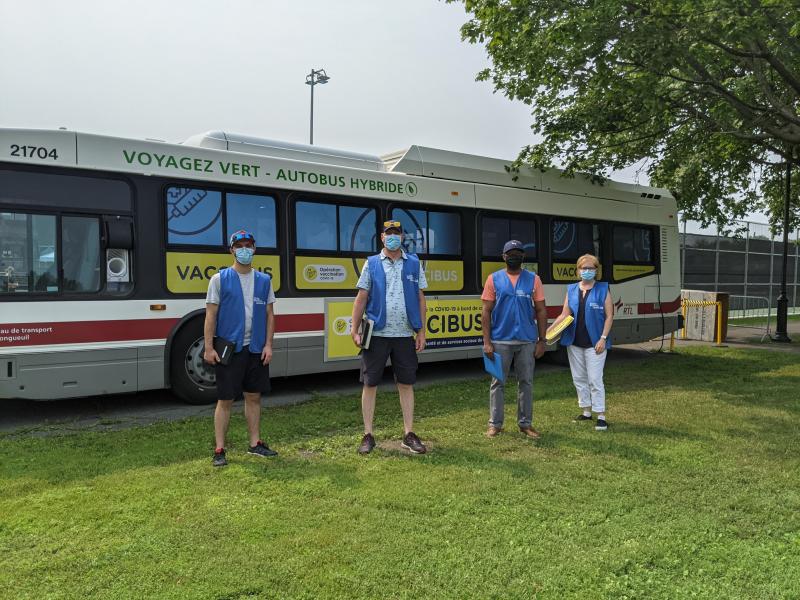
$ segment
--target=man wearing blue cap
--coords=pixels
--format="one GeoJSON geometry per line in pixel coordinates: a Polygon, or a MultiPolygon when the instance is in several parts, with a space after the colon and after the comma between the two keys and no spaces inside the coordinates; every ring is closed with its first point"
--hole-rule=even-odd
{"type": "MultiPolygon", "coordinates": [[[[547,313],[543,287],[540,277],[533,272],[522,268],[525,256],[523,244],[517,240],[510,240],[504,245],[502,257],[507,267],[493,273],[487,278],[482,296],[482,314],[484,351],[489,358],[493,358],[496,352],[501,358],[505,380],[513,361],[518,382],[518,407],[517,414],[519,430],[529,438],[537,439],[541,436],[532,426],[533,408],[532,387],[535,359],[544,355],[547,324],[547,313]]],[[[493,377],[490,386],[490,415],[487,436],[494,437],[502,431],[504,418],[504,383],[493,377]]]]}
{"type": "Polygon", "coordinates": [[[274,330],[273,306],[275,299],[269,276],[253,269],[251,265],[256,248],[254,235],[244,230],[238,230],[230,236],[229,249],[234,258],[232,267],[223,269],[211,278],[207,294],[204,334],[205,349],[204,359],[215,366],[218,395],[218,401],[214,417],[216,444],[213,460],[214,467],[226,465],[225,441],[233,401],[243,396],[245,400],[245,413],[249,437],[249,454],[262,457],[277,456],[260,438],[261,395],[270,389],[268,365],[272,358],[272,345],[274,330]],[[214,345],[215,335],[218,343],[227,344],[232,354],[224,365],[214,345]]]}

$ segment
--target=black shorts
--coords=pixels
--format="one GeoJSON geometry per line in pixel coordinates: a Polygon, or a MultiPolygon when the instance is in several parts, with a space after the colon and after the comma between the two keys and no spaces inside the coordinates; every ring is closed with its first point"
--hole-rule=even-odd
{"type": "Polygon", "coordinates": [[[375,386],[380,383],[387,360],[390,356],[396,383],[412,385],[416,382],[418,363],[417,354],[415,348],[415,341],[413,337],[386,337],[372,336],[370,343],[370,348],[362,351],[361,356],[361,370],[360,381],[369,386],[375,386]]]}
{"type": "Polygon", "coordinates": [[[260,354],[251,353],[246,349],[232,355],[230,361],[227,365],[215,364],[217,391],[217,398],[224,400],[237,400],[242,398],[243,392],[254,393],[264,393],[270,391],[269,365],[262,365],[260,354]]]}

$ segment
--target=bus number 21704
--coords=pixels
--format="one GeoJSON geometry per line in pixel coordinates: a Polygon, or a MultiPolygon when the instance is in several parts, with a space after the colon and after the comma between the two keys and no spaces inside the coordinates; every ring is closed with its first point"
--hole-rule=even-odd
{"type": "Polygon", "coordinates": [[[11,156],[31,158],[38,158],[44,160],[50,158],[54,160],[58,160],[58,155],[55,148],[49,149],[45,147],[31,146],[12,144],[10,146],[11,156]]]}

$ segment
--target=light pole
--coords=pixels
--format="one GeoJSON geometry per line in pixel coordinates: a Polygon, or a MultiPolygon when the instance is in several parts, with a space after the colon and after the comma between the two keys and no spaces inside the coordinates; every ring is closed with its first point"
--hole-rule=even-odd
{"type": "Polygon", "coordinates": [[[310,109],[310,145],[313,145],[313,126],[314,94],[314,86],[318,84],[326,84],[331,78],[326,74],[324,69],[313,70],[313,68],[308,76],[307,74],[305,83],[310,86],[311,90],[310,109]]]}
{"type": "Polygon", "coordinates": [[[776,331],[772,341],[788,343],[792,341],[788,335],[788,305],[787,282],[788,247],[788,235],[790,216],[791,186],[791,180],[792,160],[794,157],[794,150],[790,149],[786,164],[784,207],[783,234],[782,271],[780,294],[777,301],[777,316],[776,331]]]}

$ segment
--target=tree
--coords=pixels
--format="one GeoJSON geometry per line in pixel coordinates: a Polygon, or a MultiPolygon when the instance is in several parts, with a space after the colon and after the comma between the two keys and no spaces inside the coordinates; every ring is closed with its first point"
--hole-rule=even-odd
{"type": "Polygon", "coordinates": [[[546,168],[559,161],[568,176],[583,172],[602,179],[612,171],[639,164],[654,185],[671,189],[687,217],[723,225],[754,210],[766,210],[776,224],[782,214],[784,162],[800,149],[800,1],[785,0],[462,0],[471,18],[461,29],[464,40],[485,44],[493,66],[478,74],[478,80],[491,80],[496,90],[532,106],[533,130],[543,141],[524,147],[515,164],[546,168]]]}

